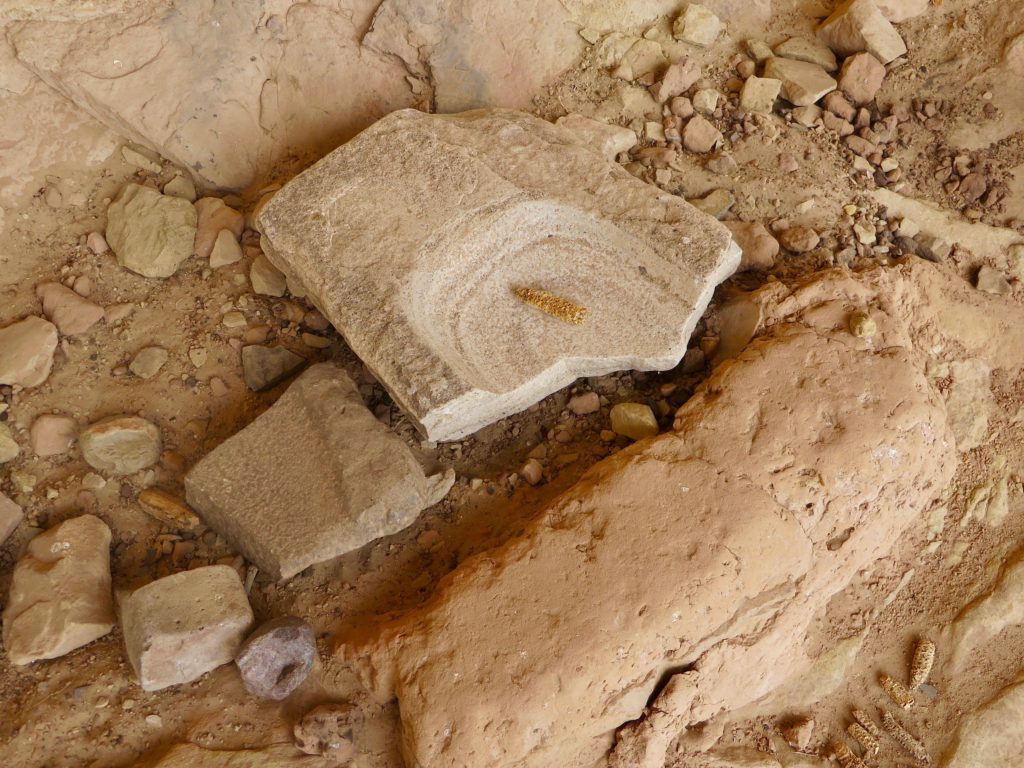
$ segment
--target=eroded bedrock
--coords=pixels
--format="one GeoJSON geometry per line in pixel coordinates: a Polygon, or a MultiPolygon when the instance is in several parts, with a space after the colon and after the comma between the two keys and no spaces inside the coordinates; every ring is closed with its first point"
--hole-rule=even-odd
{"type": "Polygon", "coordinates": [[[680,199],[641,182],[584,145],[565,129],[521,112],[485,109],[446,117],[405,110],[389,115],[285,186],[257,216],[266,254],[312,300],[426,435],[437,441],[457,439],[532,404],[577,378],[625,369],[662,370],[678,364],[694,326],[718,284],[736,269],[740,255],[725,227],[680,199]],[[531,303],[516,296],[517,288],[551,300],[531,303]]]}
{"type": "MultiPolygon", "coordinates": [[[[871,341],[848,333],[845,317],[858,303],[845,297],[834,306],[793,306],[734,359],[723,363],[677,416],[676,431],[638,444],[598,464],[539,517],[521,538],[463,563],[425,606],[344,639],[339,650],[379,700],[398,699],[408,765],[438,767],[589,765],[609,748],[615,728],[640,717],[659,683],[669,679],[673,726],[660,744],[643,733],[620,732],[616,758],[622,766],[663,765],[667,742],[689,726],[763,697],[801,670],[801,643],[810,619],[860,570],[888,552],[902,531],[938,497],[952,475],[955,451],[941,399],[928,383],[905,326],[874,306],[880,337],[871,341]]],[[[866,288],[860,300],[873,301],[866,288]]]]}

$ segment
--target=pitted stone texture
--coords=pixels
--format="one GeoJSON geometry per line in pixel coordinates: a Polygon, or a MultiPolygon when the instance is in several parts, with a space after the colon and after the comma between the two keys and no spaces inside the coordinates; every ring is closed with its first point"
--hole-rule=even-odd
{"type": "Polygon", "coordinates": [[[153,691],[195,680],[210,671],[233,660],[240,645],[253,623],[253,616],[244,587],[236,571],[225,564],[202,567],[161,578],[133,592],[122,604],[122,622],[127,654],[144,690],[153,691]]]}
{"type": "MultiPolygon", "coordinates": [[[[941,401],[907,347],[910,339],[887,323],[884,352],[853,338],[821,308],[802,322],[777,322],[733,360],[724,362],[677,416],[677,432],[650,440],[599,463],[529,526],[524,536],[464,562],[428,604],[372,629],[364,626],[342,642],[341,651],[380,700],[398,697],[409,764],[445,768],[475,764],[524,767],[592,765],[605,749],[607,732],[639,717],[665,671],[699,660],[697,671],[673,677],[679,696],[663,710],[676,719],[664,746],[684,729],[762,697],[801,671],[801,638],[814,615],[861,570],[882,556],[951,478],[955,456],[941,401]],[[493,642],[479,638],[483,625],[502,628],[493,642]],[[839,549],[829,545],[840,533],[849,537],[839,549]]],[[[622,753],[617,766],[661,766],[641,753],[622,753]]]]}
{"type": "Polygon", "coordinates": [[[392,534],[412,523],[422,510],[445,497],[455,478],[451,470],[427,478],[406,445],[365,408],[357,389],[341,367],[325,363],[312,366],[297,379],[270,409],[203,459],[185,477],[186,498],[201,518],[264,572],[275,578],[288,578],[315,563],[344,554],[382,536],[392,534]]]}
{"type": "Polygon", "coordinates": [[[196,232],[197,216],[195,208],[190,202],[181,198],[166,196],[150,187],[129,183],[121,191],[108,208],[106,239],[122,266],[145,277],[165,278],[174,274],[182,262],[192,254],[196,232]]]}
{"type": "Polygon", "coordinates": [[[52,368],[53,356],[58,343],[57,327],[45,319],[35,316],[30,316],[0,329],[0,384],[34,387],[43,383],[48,377],[52,368]]]}
{"type": "Polygon", "coordinates": [[[261,699],[282,700],[302,684],[311,669],[316,656],[315,636],[312,627],[301,618],[286,616],[266,622],[244,641],[236,656],[235,660],[247,691],[261,699]]]}
{"type": "Polygon", "coordinates": [[[305,287],[307,294],[422,431],[435,440],[454,440],[526,407],[577,378],[624,369],[663,370],[678,364],[691,332],[717,284],[736,269],[740,255],[725,228],[679,199],[637,180],[615,163],[602,163],[563,129],[526,114],[504,110],[485,110],[441,117],[406,110],[389,116],[282,188],[256,218],[267,257],[305,287]],[[516,299],[515,287],[537,287],[588,308],[583,325],[568,324],[516,299]]]}
{"type": "Polygon", "coordinates": [[[37,536],[29,543],[27,552],[15,567],[8,600],[3,616],[3,643],[9,657],[14,664],[23,665],[37,660],[56,658],[107,634],[113,628],[114,620],[109,554],[111,534],[106,524],[94,515],[83,515],[66,521],[37,536]]]}

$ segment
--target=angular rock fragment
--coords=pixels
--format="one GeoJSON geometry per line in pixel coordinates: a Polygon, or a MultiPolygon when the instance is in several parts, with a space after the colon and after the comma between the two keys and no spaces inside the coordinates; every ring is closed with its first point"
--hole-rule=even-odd
{"type": "Polygon", "coordinates": [[[8,424],[4,422],[0,422],[0,464],[4,464],[17,458],[20,454],[20,448],[8,424]]]}
{"type": "Polygon", "coordinates": [[[703,47],[709,46],[714,43],[724,26],[721,20],[709,9],[703,5],[691,2],[687,6],[681,16],[676,19],[673,28],[673,34],[677,39],[703,47]]]}
{"type": "Polygon", "coordinates": [[[950,662],[952,669],[958,673],[964,670],[980,649],[1008,627],[1024,622],[1024,602],[1020,598],[1024,585],[1024,550],[1020,550],[1011,556],[1003,567],[994,585],[962,610],[952,623],[947,632],[951,649],[950,662]]]}
{"type": "Polygon", "coordinates": [[[242,250],[233,232],[227,229],[222,229],[218,234],[210,254],[209,266],[214,269],[238,262],[242,257],[242,250]]]}
{"type": "Polygon", "coordinates": [[[137,498],[139,504],[147,514],[174,530],[190,531],[200,527],[201,522],[194,512],[183,502],[175,496],[159,489],[153,488],[146,488],[140,492],[137,498]]]}
{"type": "Polygon", "coordinates": [[[209,258],[220,232],[224,230],[230,231],[236,239],[241,236],[244,226],[244,215],[226,205],[222,199],[213,197],[204,197],[195,202],[195,208],[197,215],[197,226],[193,247],[194,252],[197,257],[203,259],[209,258]]]}
{"type": "Polygon", "coordinates": [[[329,363],[311,366],[270,409],[199,462],[185,477],[186,498],[207,525],[215,529],[261,570],[276,578],[289,578],[310,565],[348,552],[409,525],[423,509],[445,497],[455,477],[450,470],[427,478],[407,447],[365,408],[357,389],[342,368],[329,363]]]}
{"type": "Polygon", "coordinates": [[[34,387],[43,383],[48,377],[52,367],[53,357],[58,341],[57,329],[53,324],[42,318],[34,316],[29,317],[0,329],[0,384],[34,387]]]}
{"type": "Polygon", "coordinates": [[[3,643],[12,664],[23,665],[37,660],[56,658],[107,634],[112,628],[115,620],[112,600],[109,549],[111,534],[106,524],[94,515],[84,515],[66,520],[32,539],[25,554],[15,567],[8,601],[3,613],[3,643]]]}
{"type": "Polygon", "coordinates": [[[847,0],[840,4],[818,29],[817,36],[837,54],[844,57],[861,52],[869,52],[885,65],[908,51],[899,33],[885,17],[874,0],[847,0]]]}
{"type": "Polygon", "coordinates": [[[810,106],[837,87],[837,82],[819,65],[807,62],[775,57],[766,62],[764,74],[766,78],[773,78],[781,81],[781,96],[796,106],[810,106]]]}
{"type": "Polygon", "coordinates": [[[129,370],[135,375],[143,379],[149,379],[156,375],[166,362],[169,356],[168,350],[159,347],[145,347],[137,353],[129,364],[129,370]]]}
{"type": "Polygon", "coordinates": [[[643,403],[620,403],[612,407],[610,413],[611,427],[614,432],[634,440],[638,440],[657,435],[659,430],[657,421],[651,408],[643,403]]]}
{"type": "Polygon", "coordinates": [[[267,258],[306,288],[310,299],[337,329],[406,413],[432,440],[453,440],[525,407],[577,378],[624,368],[647,370],[670,368],[681,359],[689,334],[716,284],[735,268],[739,255],[726,230],[684,203],[638,180],[614,163],[601,164],[591,151],[567,139],[562,129],[526,114],[502,110],[485,110],[444,116],[396,111],[279,190],[257,217],[267,258]],[[516,288],[540,289],[588,309],[582,325],[567,324],[517,300],[516,288]],[[507,338],[531,339],[530,345],[508,346],[507,338]]]}
{"type": "Polygon", "coordinates": [[[678,61],[672,64],[665,70],[658,83],[651,87],[651,93],[659,103],[664,103],[686,92],[699,80],[701,73],[699,62],[689,57],[684,57],[678,61]]]}
{"type": "Polygon", "coordinates": [[[41,284],[36,288],[36,294],[42,301],[43,313],[57,328],[62,335],[77,335],[85,332],[104,316],[104,309],[96,304],[84,298],[74,291],[62,284],[50,282],[41,284]]]}
{"type": "Polygon", "coordinates": [[[66,453],[72,446],[77,436],[78,430],[77,422],[70,416],[54,414],[42,414],[33,421],[30,430],[30,444],[34,453],[38,456],[45,457],[60,455],[66,453]]]}
{"type": "Polygon", "coordinates": [[[984,264],[978,271],[975,282],[977,290],[996,295],[1007,295],[1012,292],[1012,288],[1009,283],[1001,272],[984,264]]]}
{"type": "Polygon", "coordinates": [[[195,202],[197,197],[195,186],[189,177],[185,175],[178,175],[166,183],[163,188],[163,194],[169,196],[182,198],[190,202],[195,202]]]}
{"type": "Polygon", "coordinates": [[[848,57],[844,63],[838,79],[838,88],[846,93],[855,104],[862,105],[873,101],[877,92],[881,86],[886,73],[884,65],[870,53],[862,52],[848,57]]]}
{"type": "Polygon", "coordinates": [[[196,231],[197,216],[195,207],[187,200],[163,195],[150,187],[129,183],[121,191],[108,208],[106,239],[122,266],[145,277],[164,278],[171,276],[191,254],[196,231]]]}
{"type": "Polygon", "coordinates": [[[630,150],[637,142],[637,137],[634,131],[629,128],[610,124],[576,114],[571,114],[557,119],[556,124],[565,128],[573,133],[583,145],[589,147],[610,161],[614,161],[618,154],[630,150]]]}
{"type": "Polygon", "coordinates": [[[260,254],[254,260],[250,269],[250,282],[254,293],[276,297],[283,296],[287,288],[286,276],[272,264],[264,255],[260,254]]]}
{"type": "Polygon", "coordinates": [[[682,133],[682,142],[685,148],[692,152],[699,153],[706,153],[711,151],[722,142],[722,135],[715,126],[702,116],[696,114],[687,123],[682,133]]]}
{"type": "Polygon", "coordinates": [[[24,516],[21,507],[2,493],[0,493],[0,546],[4,543],[18,527],[24,516]]]}
{"type": "MultiPolygon", "coordinates": [[[[625,450],[601,462],[535,520],[521,538],[464,562],[426,606],[350,633],[339,648],[379,701],[398,697],[408,761],[437,768],[472,765],[484,754],[491,765],[522,768],[595,762],[606,748],[608,731],[639,717],[665,671],[696,663],[696,670],[671,677],[676,694],[667,742],[684,729],[772,692],[797,671],[793,653],[813,616],[861,570],[887,553],[897,537],[943,489],[956,463],[940,397],[928,384],[906,333],[892,330],[884,350],[846,343],[831,314],[844,308],[841,300],[803,316],[794,309],[715,373],[677,414],[676,431],[625,450]],[[500,639],[480,640],[480,626],[501,626],[500,639]],[[851,530],[839,550],[829,547],[837,532],[851,530]]],[[[644,762],[625,755],[619,765],[664,765],[662,761],[644,762]]]]}
{"type": "Polygon", "coordinates": [[[792,37],[776,46],[774,50],[775,56],[817,64],[828,72],[835,72],[838,68],[838,64],[834,53],[822,42],[805,38],[792,37]]]}
{"type": "Polygon", "coordinates": [[[122,602],[121,617],[127,654],[143,690],[153,691],[195,680],[210,671],[232,660],[254,620],[244,587],[235,569],[224,564],[198,568],[166,576],[134,591],[122,602]]]}
{"type": "Polygon", "coordinates": [[[241,355],[244,381],[251,390],[258,392],[271,388],[285,379],[303,365],[305,359],[283,347],[269,347],[258,345],[248,345],[242,348],[241,355]]]}
{"type": "Polygon", "coordinates": [[[740,105],[743,110],[750,112],[769,114],[773,112],[775,100],[779,95],[783,83],[777,79],[752,76],[745,81],[740,94],[740,105]]]}
{"type": "Polygon", "coordinates": [[[134,416],[113,416],[92,424],[80,434],[79,443],[83,458],[91,467],[111,475],[127,475],[151,466],[159,460],[161,442],[159,429],[146,419],[134,416]]]}
{"type": "Polygon", "coordinates": [[[266,622],[256,629],[243,643],[235,657],[243,682],[248,692],[262,699],[282,700],[295,690],[306,678],[316,657],[316,644],[313,629],[307,622],[295,617],[285,616],[266,622]]]}
{"type": "Polygon", "coordinates": [[[773,235],[759,222],[750,222],[730,221],[725,224],[730,230],[735,241],[742,250],[742,255],[739,271],[771,269],[774,265],[780,248],[779,243],[773,235]]]}

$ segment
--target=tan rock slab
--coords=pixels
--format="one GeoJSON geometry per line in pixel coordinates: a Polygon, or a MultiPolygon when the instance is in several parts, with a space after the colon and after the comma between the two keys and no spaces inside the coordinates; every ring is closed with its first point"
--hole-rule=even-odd
{"type": "Polygon", "coordinates": [[[819,65],[807,62],[775,57],[768,60],[764,71],[765,77],[781,80],[781,96],[796,106],[810,106],[837,87],[837,82],[819,65]]]}
{"type": "Polygon", "coordinates": [[[174,274],[182,263],[191,255],[197,220],[196,211],[191,203],[181,198],[166,196],[150,187],[129,183],[121,191],[108,208],[106,239],[122,266],[145,277],[165,278],[174,274]]]}
{"type": "Polygon", "coordinates": [[[557,125],[561,126],[572,132],[583,145],[589,147],[607,159],[614,160],[618,154],[627,151],[637,144],[637,136],[632,129],[603,122],[577,114],[571,114],[557,119],[557,125]]]}
{"type": "Polygon", "coordinates": [[[871,53],[885,65],[907,52],[907,47],[899,33],[885,17],[874,0],[847,0],[836,7],[832,14],[818,28],[817,37],[838,55],[844,57],[861,52],[871,53]]]}
{"type": "Polygon", "coordinates": [[[959,673],[967,668],[976,654],[1006,628],[1024,622],[1024,602],[1020,598],[1024,585],[1024,551],[1019,551],[1012,556],[1002,568],[996,581],[992,587],[965,607],[952,623],[948,631],[951,669],[959,673]]]}
{"type": "Polygon", "coordinates": [[[817,64],[828,72],[834,72],[839,68],[835,55],[830,48],[818,40],[798,37],[792,37],[776,46],[773,51],[775,56],[817,64]]]}
{"type": "Polygon", "coordinates": [[[612,407],[610,413],[611,427],[614,432],[634,440],[638,440],[657,435],[659,431],[657,420],[651,408],[643,403],[619,403],[612,407]]]}
{"type": "Polygon", "coordinates": [[[679,40],[703,47],[711,46],[716,40],[724,27],[722,21],[706,6],[696,3],[690,2],[682,13],[676,20],[673,26],[673,34],[679,40]]]}
{"type": "Polygon", "coordinates": [[[703,154],[711,151],[722,142],[723,138],[719,130],[710,122],[700,115],[694,115],[687,123],[682,132],[682,142],[684,147],[692,152],[703,154]]]}
{"type": "Polygon", "coordinates": [[[0,384],[34,387],[43,383],[48,377],[52,367],[53,357],[58,341],[57,329],[51,322],[36,316],[31,316],[0,329],[0,384]]]}
{"type": "Polygon", "coordinates": [[[151,422],[138,416],[113,416],[94,423],[82,431],[78,441],[84,459],[92,467],[108,475],[127,475],[152,466],[159,460],[161,443],[159,429],[151,422]]]}
{"type": "Polygon", "coordinates": [[[43,414],[35,418],[30,428],[30,444],[33,451],[37,456],[46,457],[60,455],[68,452],[76,439],[78,432],[78,426],[76,420],[70,416],[54,414],[43,414]]]}
{"type": "Polygon", "coordinates": [[[242,348],[241,355],[244,381],[251,391],[259,392],[272,388],[287,378],[301,367],[305,362],[304,358],[283,347],[270,347],[252,344],[242,348]]]}
{"type": "Polygon", "coordinates": [[[686,92],[700,79],[701,71],[699,62],[695,59],[688,57],[684,57],[678,61],[671,64],[665,71],[657,83],[651,87],[651,93],[659,103],[664,103],[686,92]]]}
{"type": "Polygon", "coordinates": [[[740,106],[744,111],[765,114],[771,114],[774,110],[775,101],[778,97],[782,87],[782,82],[777,79],[752,76],[745,81],[740,94],[740,106]]]}
{"type": "Polygon", "coordinates": [[[0,546],[4,543],[18,527],[24,517],[21,507],[1,492],[0,495],[0,546]]]}
{"type": "Polygon", "coordinates": [[[104,308],[88,300],[69,288],[59,283],[50,282],[41,284],[36,287],[36,294],[42,301],[43,313],[57,328],[61,335],[76,335],[86,332],[97,322],[104,317],[104,308]]]}
{"type": "Polygon", "coordinates": [[[259,254],[254,260],[250,268],[250,282],[254,293],[276,297],[283,296],[287,288],[287,281],[285,275],[268,260],[265,255],[259,254]]]}
{"type": "Polygon", "coordinates": [[[677,198],[667,196],[567,138],[563,129],[526,114],[504,110],[484,110],[440,117],[411,111],[395,112],[280,189],[257,217],[267,258],[298,283],[419,428],[433,440],[454,440],[526,407],[576,378],[626,368],[645,370],[672,368],[685,352],[686,340],[717,283],[735,268],[739,257],[726,229],[677,198]],[[576,325],[516,298],[518,288],[538,289],[586,310],[584,323],[576,325]],[[508,345],[508,338],[530,339],[529,345],[508,345]],[[401,168],[402,184],[393,183],[395,167],[401,168]]]}
{"type": "Polygon", "coordinates": [[[153,346],[142,349],[135,355],[129,365],[129,370],[135,375],[143,379],[149,379],[156,375],[167,361],[169,356],[168,350],[160,347],[153,346]]]}
{"type": "Polygon", "coordinates": [[[838,86],[856,105],[864,105],[874,100],[876,94],[881,86],[886,73],[884,65],[870,53],[863,52],[852,55],[845,60],[838,79],[838,86]]]}
{"type": "Polygon", "coordinates": [[[739,271],[771,269],[774,265],[780,248],[779,244],[775,237],[760,222],[752,222],[730,221],[725,224],[730,230],[735,241],[743,251],[739,271]]]}
{"type": "Polygon", "coordinates": [[[93,515],[82,515],[58,524],[30,541],[27,552],[15,567],[8,600],[3,613],[3,643],[11,662],[20,665],[61,656],[107,634],[112,628],[115,620],[112,600],[109,552],[112,533],[103,521],[93,515]]]}
{"type": "Polygon", "coordinates": [[[408,448],[365,407],[354,383],[339,366],[324,363],[312,366],[297,379],[270,409],[199,462],[185,477],[186,500],[202,519],[263,571],[275,578],[289,578],[311,565],[362,547],[374,539],[397,532],[412,523],[423,509],[445,497],[455,478],[451,471],[427,477],[408,448]]]}
{"type": "Polygon", "coordinates": [[[255,621],[244,587],[235,569],[224,564],[198,568],[164,577],[134,591],[123,602],[121,615],[127,655],[143,689],[153,691],[193,681],[210,671],[231,661],[255,621]]]}
{"type": "Polygon", "coordinates": [[[1000,768],[1019,764],[1024,753],[1024,681],[1019,680],[1002,689],[994,698],[963,718],[958,727],[953,741],[941,763],[942,768],[1000,768]]]}

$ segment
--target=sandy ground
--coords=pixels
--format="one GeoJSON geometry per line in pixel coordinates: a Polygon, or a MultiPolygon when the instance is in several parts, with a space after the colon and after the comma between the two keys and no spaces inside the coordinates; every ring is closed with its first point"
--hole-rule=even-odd
{"type": "MultiPolygon", "coordinates": [[[[106,204],[127,179],[140,174],[116,153],[105,159],[54,156],[36,187],[7,201],[0,241],[0,326],[39,309],[33,289],[40,282],[87,274],[99,305],[132,304],[128,318],[61,343],[53,373],[44,386],[17,395],[1,387],[8,422],[21,433],[40,412],[69,412],[82,425],[114,413],[138,413],[160,425],[166,450],[156,470],[86,491],[82,482],[89,469],[75,452],[59,460],[36,459],[27,451],[0,471],[1,488],[24,506],[28,520],[0,551],[0,593],[6,594],[13,564],[30,536],[79,511],[98,511],[114,530],[113,571],[116,590],[127,589],[198,562],[244,564],[210,531],[178,541],[141,510],[134,498],[147,485],[179,492],[185,469],[275,401],[282,387],[255,396],[242,384],[239,351],[243,334],[267,334],[310,360],[341,359],[362,385],[368,406],[402,435],[429,466],[453,467],[459,478],[450,496],[405,531],[276,585],[257,575],[250,597],[258,619],[290,612],[308,618],[317,630],[322,655],[309,680],[283,704],[261,703],[244,694],[233,666],[223,667],[192,684],[148,694],[134,684],[119,630],[58,660],[19,668],[0,658],[0,763],[12,766],[128,766],[183,740],[214,749],[237,749],[289,742],[291,723],[315,703],[345,698],[360,702],[369,718],[355,765],[398,767],[395,711],[369,703],[353,677],[331,656],[332,636],[368,616],[416,605],[464,558],[511,538],[541,505],[624,442],[601,440],[608,412],[577,418],[564,408],[572,388],[458,443],[432,446],[422,440],[335,334],[324,351],[303,346],[293,301],[252,295],[246,276],[249,259],[212,273],[193,259],[167,281],[149,281],[119,268],[112,255],[95,256],[83,245],[86,233],[103,229],[106,204]],[[170,361],[155,378],[143,382],[123,370],[136,351],[152,344],[171,350],[170,361]],[[548,476],[532,488],[514,474],[533,451],[542,452],[548,476]],[[251,328],[228,330],[220,320],[230,307],[244,311],[251,328]],[[34,491],[15,492],[16,473],[34,478],[34,491]],[[62,191],[62,203],[47,204],[45,191],[55,186],[62,191]],[[216,397],[209,382],[216,377],[226,383],[227,393],[216,397]],[[199,347],[207,354],[198,368],[188,354],[199,347]]],[[[1024,458],[1014,417],[1024,404],[1024,384],[997,376],[992,387],[998,407],[987,443],[965,455],[950,493],[947,526],[955,529],[934,552],[927,547],[925,520],[898,543],[891,556],[859,577],[816,622],[814,635],[822,650],[864,630],[864,645],[838,687],[810,709],[755,711],[730,725],[725,737],[729,743],[768,748],[775,724],[795,715],[812,715],[818,724],[812,747],[843,727],[851,707],[879,702],[878,671],[903,672],[915,638],[936,633],[994,577],[994,570],[1024,536],[1020,473],[1024,458]],[[1001,527],[957,526],[973,487],[993,474],[996,457],[1003,457],[1011,474],[1010,515],[1001,527]]],[[[1024,26],[1019,10],[996,0],[947,0],[901,28],[911,48],[907,63],[888,75],[878,102],[903,105],[917,99],[942,105],[937,130],[916,121],[896,156],[905,170],[902,193],[957,211],[963,208],[935,177],[943,156],[969,150],[1006,192],[1001,202],[980,210],[983,222],[1024,232],[1023,90],[997,66],[1007,34],[1024,26]]],[[[824,267],[885,268],[890,259],[872,254],[837,259],[851,231],[841,208],[850,203],[871,209],[871,181],[856,173],[833,135],[779,122],[775,137],[762,130],[738,139],[731,154],[739,169],[725,176],[709,172],[692,155],[664,186],[692,198],[723,186],[736,192],[735,216],[768,223],[781,218],[815,227],[825,235],[822,249],[804,257],[783,256],[771,275],[741,274],[720,289],[718,300],[771,279],[797,281],[824,267]]],[[[948,677],[940,666],[933,681],[939,696],[913,720],[932,754],[940,753],[962,714],[972,710],[1024,670],[1024,629],[1017,626],[986,648],[966,676],[948,677]]],[[[614,401],[650,402],[665,425],[705,375],[674,370],[659,374],[623,374],[577,383],[614,401]]],[[[569,71],[537,98],[537,112],[546,117],[607,109],[617,84],[590,66],[569,71]]],[[[777,12],[763,37],[772,42],[812,28],[802,3],[777,12]]],[[[729,61],[740,45],[732,39],[707,56],[705,76],[720,88],[733,75],[729,61]]],[[[968,279],[982,259],[964,248],[942,266],[968,279]]],[[[692,343],[714,343],[717,304],[713,304],[692,343]]],[[[911,761],[886,751],[875,764],[897,766],[911,761]]],[[[93,124],[75,130],[103,131],[93,124]]]]}

